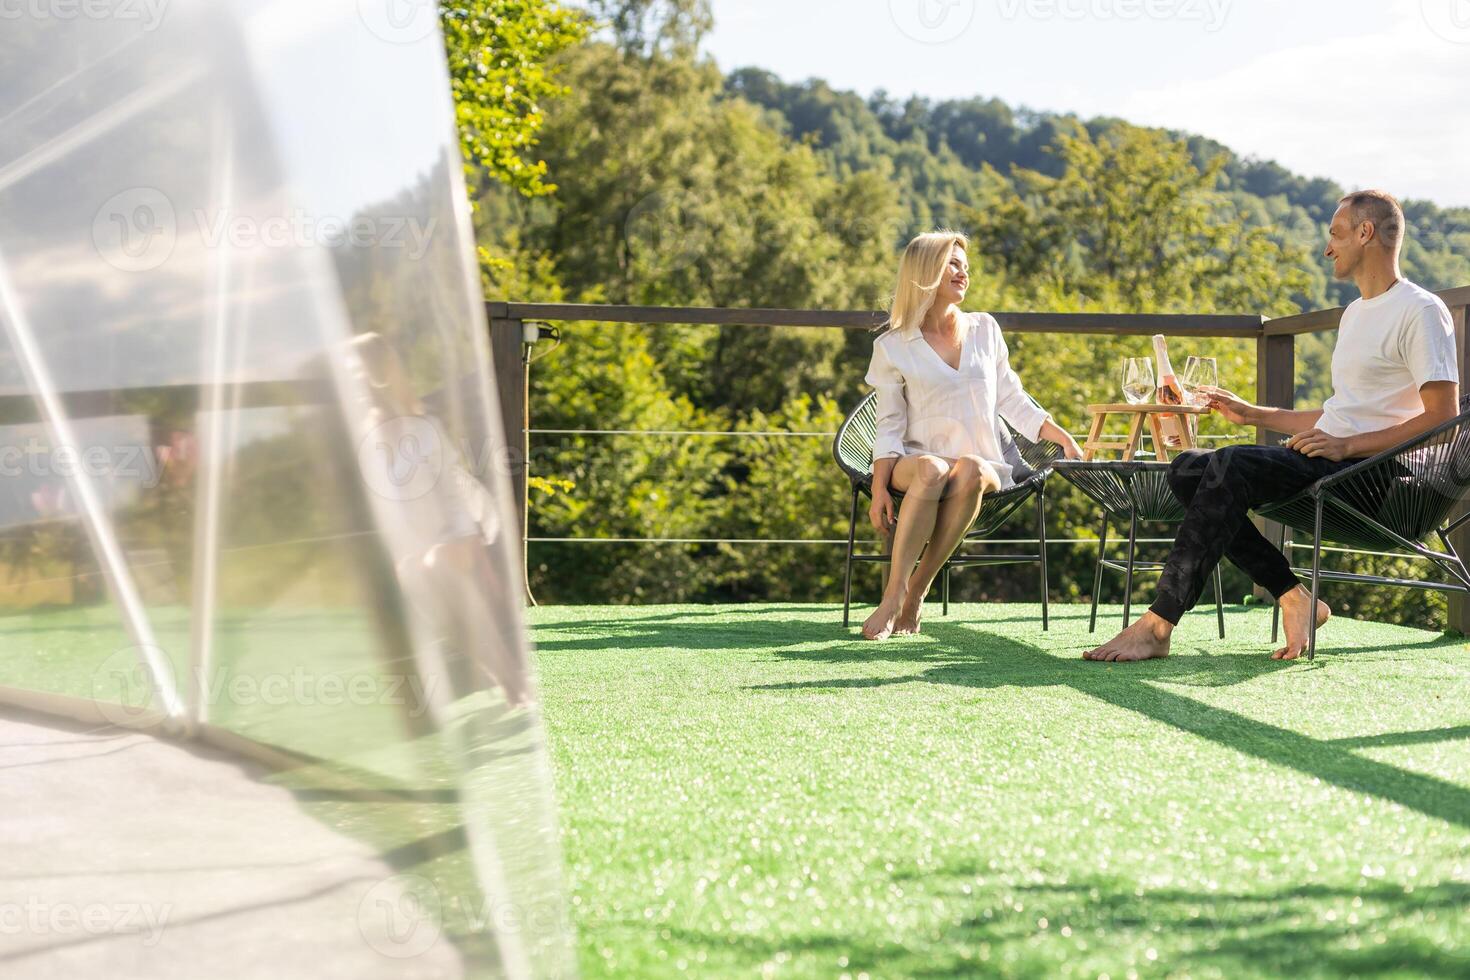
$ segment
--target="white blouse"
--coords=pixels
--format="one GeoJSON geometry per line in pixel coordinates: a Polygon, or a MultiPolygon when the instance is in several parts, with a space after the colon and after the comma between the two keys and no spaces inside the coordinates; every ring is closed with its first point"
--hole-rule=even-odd
{"type": "Polygon", "coordinates": [[[1004,448],[1011,441],[1000,425],[1002,418],[1027,439],[1038,442],[1041,427],[1050,416],[1025,391],[1009,362],[1009,353],[996,319],[988,313],[968,313],[969,327],[963,340],[958,369],[950,367],[923,337],[918,325],[887,332],[877,337],[866,382],[877,390],[875,459],[925,453],[952,459],[971,454],[993,463],[1003,488],[1014,484],[1012,474],[1015,455],[1008,461],[1004,448]]]}

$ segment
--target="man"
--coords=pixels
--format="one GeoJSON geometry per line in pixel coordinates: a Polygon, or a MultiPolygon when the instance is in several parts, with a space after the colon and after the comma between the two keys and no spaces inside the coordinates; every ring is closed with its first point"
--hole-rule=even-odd
{"type": "Polygon", "coordinates": [[[1332,220],[1326,252],[1338,280],[1352,279],[1362,295],[1343,314],[1332,362],[1333,394],[1320,409],[1305,411],[1255,406],[1222,389],[1205,389],[1211,407],[1233,422],[1291,434],[1282,446],[1235,445],[1215,452],[1185,451],[1172,462],[1168,480],[1187,509],[1149,611],[1107,643],[1083,654],[1086,659],[1122,662],[1167,656],[1171,631],[1184,613],[1195,604],[1222,554],[1278,599],[1287,642],[1273,653],[1273,659],[1295,659],[1306,649],[1313,615],[1319,626],[1329,618],[1330,608],[1319,600],[1315,607],[1284,556],[1249,521],[1250,509],[1284,499],[1352,463],[1421,434],[1456,416],[1459,407],[1456,345],[1450,313],[1441,299],[1402,278],[1398,261],[1406,223],[1399,203],[1386,192],[1370,190],[1344,196],[1332,220]]]}

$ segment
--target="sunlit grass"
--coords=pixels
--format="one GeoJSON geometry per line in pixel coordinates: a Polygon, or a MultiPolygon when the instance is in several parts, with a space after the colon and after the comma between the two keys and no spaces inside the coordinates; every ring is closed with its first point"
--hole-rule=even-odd
{"type": "Polygon", "coordinates": [[[584,972],[590,976],[974,976],[1470,974],[1470,656],[1462,641],[1402,628],[1339,620],[1324,630],[1315,664],[1270,661],[1268,611],[1236,609],[1227,614],[1228,641],[1213,639],[1213,615],[1187,618],[1170,660],[1133,666],[1085,663],[1086,609],[1054,606],[1052,632],[1042,633],[1034,606],[958,606],[946,621],[934,610],[923,637],[869,645],[842,631],[831,606],[550,607],[533,613],[584,972]]]}

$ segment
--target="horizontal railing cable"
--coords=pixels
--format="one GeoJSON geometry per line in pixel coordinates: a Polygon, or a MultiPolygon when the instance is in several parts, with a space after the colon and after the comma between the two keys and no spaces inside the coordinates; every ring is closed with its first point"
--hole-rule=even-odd
{"type": "MultiPolygon", "coordinates": [[[[694,430],[597,429],[552,429],[534,428],[526,431],[531,435],[597,435],[620,436],[683,437],[712,437],[721,436],[744,437],[788,437],[833,438],[837,433],[826,431],[796,431],[784,430],[762,431],[694,430]]],[[[1218,441],[1240,439],[1238,435],[1197,435],[1200,440],[1218,441]]],[[[1086,436],[1081,433],[1072,433],[1073,437],[1080,440],[1086,436]]]]}

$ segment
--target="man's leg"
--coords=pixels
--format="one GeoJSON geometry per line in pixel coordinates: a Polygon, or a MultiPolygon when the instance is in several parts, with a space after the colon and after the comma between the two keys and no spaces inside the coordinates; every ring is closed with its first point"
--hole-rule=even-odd
{"type": "Polygon", "coordinates": [[[1283,499],[1347,464],[1307,457],[1280,446],[1233,446],[1211,453],[1182,453],[1171,467],[1171,482],[1188,505],[1161,578],[1158,596],[1147,614],[1108,643],[1084,654],[1087,659],[1135,660],[1168,655],[1168,637],[1183,614],[1197,602],[1215,566],[1227,551],[1254,579],[1280,597],[1298,585],[1285,558],[1264,539],[1249,521],[1249,510],[1270,501],[1283,499]]]}
{"type": "MultiPolygon", "coordinates": [[[[1252,500],[1249,506],[1254,507],[1298,492],[1322,476],[1344,465],[1306,457],[1294,451],[1271,447],[1231,447],[1217,452],[1192,450],[1179,454],[1169,468],[1168,479],[1175,496],[1189,508],[1202,483],[1214,488],[1223,478],[1223,468],[1228,464],[1244,475],[1248,483],[1264,482],[1269,496],[1252,500]],[[1237,454],[1235,449],[1248,448],[1252,453],[1237,454]],[[1265,459],[1254,450],[1268,450],[1265,459]],[[1299,476],[1298,470],[1305,470],[1307,475],[1299,476]],[[1290,457],[1278,456],[1282,453],[1290,453],[1290,457]]],[[[1223,554],[1276,599],[1300,584],[1287,559],[1256,527],[1247,514],[1233,525],[1234,533],[1226,543],[1223,554]]],[[[1176,623],[1182,610],[1154,610],[1176,623]]],[[[1200,590],[1215,566],[1211,565],[1201,570],[1200,590]]],[[[1211,508],[1218,508],[1219,500],[1210,501],[1211,508]]],[[[1160,580],[1160,592],[1164,593],[1164,581],[1160,580]]],[[[1194,602],[1200,593],[1195,591],[1194,602]]]]}

